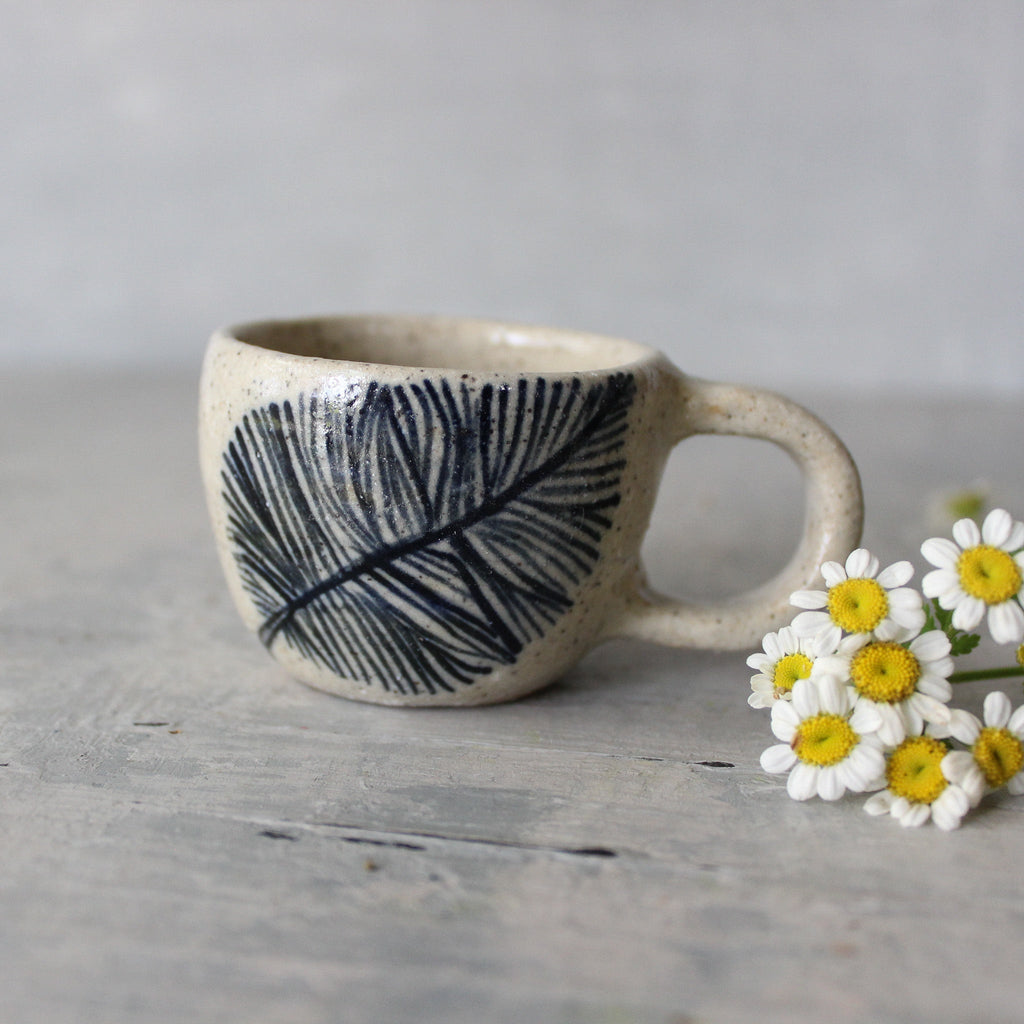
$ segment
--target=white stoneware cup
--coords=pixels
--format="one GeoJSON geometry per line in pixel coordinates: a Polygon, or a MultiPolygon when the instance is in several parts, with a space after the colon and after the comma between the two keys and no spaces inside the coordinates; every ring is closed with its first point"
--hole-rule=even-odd
{"type": "Polygon", "coordinates": [[[628,341],[550,328],[437,317],[343,316],[246,324],[212,335],[201,378],[201,463],[220,558],[240,616],[290,674],[312,686],[358,700],[405,706],[475,705],[514,699],[555,680],[596,644],[613,637],[632,637],[678,647],[748,649],[789,617],[788,594],[812,584],[821,561],[844,558],[858,544],[863,501],[855,465],[837,437],[808,411],[770,392],[688,378],[656,350],[628,341]],[[639,553],[666,458],[675,444],[694,433],[740,435],[774,441],[796,460],[806,479],[805,532],[790,563],[772,582],[717,605],[691,605],[654,593],[647,587],[639,553]]]}

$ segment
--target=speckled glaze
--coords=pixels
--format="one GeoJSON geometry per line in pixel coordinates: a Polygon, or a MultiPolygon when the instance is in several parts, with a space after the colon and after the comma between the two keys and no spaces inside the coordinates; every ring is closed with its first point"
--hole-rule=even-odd
{"type": "Polygon", "coordinates": [[[288,672],[311,686],[353,699],[400,706],[476,705],[515,699],[556,679],[597,643],[625,635],[676,647],[747,649],[788,618],[788,594],[811,584],[822,560],[843,558],[859,541],[863,503],[857,471],[841,441],[815,416],[775,393],[688,378],[657,351],[628,341],[542,327],[440,317],[352,316],[248,324],[216,332],[209,342],[200,383],[200,454],[213,528],[224,572],[241,617],[288,672]],[[649,590],[639,554],[666,459],[675,444],[693,434],[730,434],[772,440],[794,457],[806,480],[805,533],[789,565],[772,582],[719,605],[687,605],[649,590]]]}

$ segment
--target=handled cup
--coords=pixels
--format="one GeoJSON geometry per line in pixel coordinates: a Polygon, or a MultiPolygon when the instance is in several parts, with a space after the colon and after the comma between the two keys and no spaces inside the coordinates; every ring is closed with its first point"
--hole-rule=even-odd
{"type": "Polygon", "coordinates": [[[859,541],[863,505],[857,471],[845,447],[823,423],[803,408],[771,392],[687,377],[654,349],[628,341],[551,328],[442,317],[343,316],[253,323],[215,332],[208,346],[201,379],[200,424],[201,463],[217,547],[232,595],[244,621],[289,673],[312,686],[354,699],[402,706],[474,705],[514,699],[555,680],[597,643],[623,635],[674,646],[728,649],[751,647],[788,617],[788,594],[811,584],[822,561],[843,558],[859,541]],[[795,459],[805,476],[805,531],[790,562],[774,580],[720,604],[687,604],[650,591],[639,555],[666,460],[673,446],[694,433],[739,435],[775,441],[795,459]]]}

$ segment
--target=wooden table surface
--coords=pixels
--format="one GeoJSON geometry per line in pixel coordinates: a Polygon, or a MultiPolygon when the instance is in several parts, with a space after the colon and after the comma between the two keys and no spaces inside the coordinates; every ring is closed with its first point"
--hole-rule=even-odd
{"type": "MultiPolygon", "coordinates": [[[[194,381],[182,376],[6,375],[0,394],[0,580],[0,1024],[122,1022],[371,1022],[673,1024],[694,1021],[1019,1021],[1024,990],[1024,798],[993,797],[955,834],[867,817],[862,798],[796,804],[757,761],[772,738],[766,713],[749,710],[746,654],[669,651],[621,641],[598,649],[558,685],[514,704],[471,710],[396,710],[343,702],[288,680],[240,625],[218,571],[195,466],[194,381]]],[[[1024,515],[1020,399],[941,400],[797,394],[836,427],[861,465],[869,509],[865,541],[886,561],[917,556],[934,491],[987,478],[996,501],[1024,515]]],[[[694,438],[673,458],[646,550],[655,581],[679,594],[721,594],[766,577],[784,561],[797,532],[801,500],[796,472],[773,447],[747,442],[694,438]]],[[[969,686],[957,702],[977,710],[985,690],[969,686]]]]}

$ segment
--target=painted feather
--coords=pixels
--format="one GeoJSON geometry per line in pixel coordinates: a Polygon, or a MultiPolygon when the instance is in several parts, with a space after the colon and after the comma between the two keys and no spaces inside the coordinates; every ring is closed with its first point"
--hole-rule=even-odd
{"type": "Polygon", "coordinates": [[[450,691],[515,660],[526,644],[542,636],[572,605],[580,584],[592,572],[618,502],[624,432],[636,388],[631,374],[618,374],[595,381],[530,378],[475,387],[445,379],[398,385],[371,384],[340,398],[310,394],[250,411],[241,419],[223,456],[222,491],[228,510],[229,538],[244,587],[262,618],[259,637],[268,648],[284,643],[338,675],[402,693],[450,691]]]}

